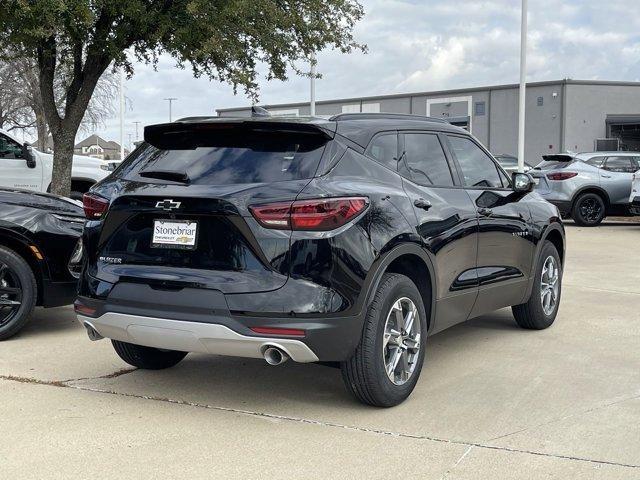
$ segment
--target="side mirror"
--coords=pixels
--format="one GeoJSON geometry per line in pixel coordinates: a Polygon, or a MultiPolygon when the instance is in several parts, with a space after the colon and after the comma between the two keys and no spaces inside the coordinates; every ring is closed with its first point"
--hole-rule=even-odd
{"type": "Polygon", "coordinates": [[[535,185],[535,181],[531,175],[527,173],[513,172],[512,177],[513,190],[516,192],[527,193],[532,191],[535,185]]]}
{"type": "Polygon", "coordinates": [[[25,159],[28,168],[33,169],[36,167],[36,160],[34,155],[29,146],[25,143],[22,147],[22,158],[25,159]]]}

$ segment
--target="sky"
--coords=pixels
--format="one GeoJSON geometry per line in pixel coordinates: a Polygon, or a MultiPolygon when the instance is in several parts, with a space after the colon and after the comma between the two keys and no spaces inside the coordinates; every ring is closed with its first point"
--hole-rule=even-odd
{"type": "MultiPolygon", "coordinates": [[[[471,87],[496,84],[517,83],[519,78],[520,18],[520,0],[360,0],[366,14],[354,31],[356,41],[368,45],[368,53],[355,52],[348,55],[328,50],[317,54],[318,71],[323,77],[315,82],[317,100],[471,87]]],[[[529,0],[529,16],[528,81],[558,80],[563,78],[640,81],[640,3],[633,0],[529,0]]],[[[135,121],[140,121],[139,138],[144,125],[168,121],[169,113],[168,102],[163,98],[176,97],[173,107],[173,118],[200,115],[214,115],[216,108],[250,105],[250,100],[241,93],[235,95],[230,85],[202,78],[194,79],[189,69],[181,70],[170,57],[162,56],[156,70],[146,64],[135,64],[135,74],[125,85],[127,102],[125,128],[125,145],[135,138],[135,121]]],[[[267,104],[308,101],[310,80],[291,74],[288,81],[267,81],[264,74],[260,82],[260,103],[267,104]]],[[[119,119],[115,116],[95,131],[108,140],[119,140],[119,119]]],[[[79,132],[79,139],[93,132],[79,132]]]]}

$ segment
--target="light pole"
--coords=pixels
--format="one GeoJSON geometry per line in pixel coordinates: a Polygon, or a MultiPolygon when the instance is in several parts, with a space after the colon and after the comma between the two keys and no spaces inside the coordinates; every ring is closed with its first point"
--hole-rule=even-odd
{"type": "Polygon", "coordinates": [[[170,98],[165,98],[164,100],[169,102],[169,121],[171,124],[172,120],[172,105],[173,101],[177,101],[179,99],[174,97],[168,97],[170,98]]]}
{"type": "Polygon", "coordinates": [[[315,96],[315,86],[316,66],[316,62],[315,53],[312,53],[311,58],[310,82],[310,116],[315,116],[316,107],[315,96]]]}
{"type": "Polygon", "coordinates": [[[122,70],[120,71],[119,86],[120,114],[120,160],[124,160],[124,127],[125,107],[124,84],[124,71],[122,70]]]}
{"type": "Polygon", "coordinates": [[[141,121],[133,121],[135,122],[131,122],[135,125],[135,141],[137,142],[139,138],[138,134],[139,126],[141,123],[141,121]]]}
{"type": "Polygon", "coordinates": [[[527,28],[528,0],[522,0],[521,25],[521,40],[520,63],[520,76],[519,99],[519,113],[518,136],[518,172],[524,172],[525,140],[525,129],[526,89],[526,73],[527,51],[527,28]]]}

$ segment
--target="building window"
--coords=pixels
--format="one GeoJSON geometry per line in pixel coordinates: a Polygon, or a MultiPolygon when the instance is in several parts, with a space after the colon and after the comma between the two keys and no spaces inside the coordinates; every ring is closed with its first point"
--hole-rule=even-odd
{"type": "Polygon", "coordinates": [[[543,106],[544,102],[544,100],[542,96],[538,97],[537,98],[537,106],[543,106]]]}
{"type": "Polygon", "coordinates": [[[361,111],[364,113],[380,113],[380,103],[364,103],[363,102],[361,111]]]}
{"type": "Polygon", "coordinates": [[[342,108],[342,113],[359,113],[361,112],[360,108],[360,104],[359,103],[357,104],[353,104],[343,105],[342,108]]]}
{"type": "Polygon", "coordinates": [[[484,116],[486,113],[486,103],[484,102],[476,102],[475,105],[475,115],[478,116],[484,116]]]}
{"type": "Polygon", "coordinates": [[[297,109],[270,109],[268,110],[271,115],[272,116],[276,117],[293,116],[299,116],[299,109],[295,108],[297,109]]]}

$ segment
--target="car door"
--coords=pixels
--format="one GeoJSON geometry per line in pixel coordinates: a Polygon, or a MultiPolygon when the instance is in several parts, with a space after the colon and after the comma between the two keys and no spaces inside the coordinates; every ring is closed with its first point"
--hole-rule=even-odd
{"type": "Polygon", "coordinates": [[[40,168],[28,168],[27,162],[22,153],[22,146],[13,139],[0,132],[0,186],[33,190],[40,190],[42,181],[40,168]]]}
{"type": "Polygon", "coordinates": [[[631,192],[631,187],[635,170],[634,156],[607,156],[600,171],[601,187],[608,193],[610,204],[624,204],[628,203],[631,192]]]}
{"type": "Polygon", "coordinates": [[[529,194],[516,193],[512,190],[510,181],[494,159],[470,136],[447,134],[447,145],[457,167],[462,181],[478,213],[479,225],[476,274],[479,287],[478,297],[470,316],[477,316],[507,306],[521,303],[525,294],[527,284],[532,272],[532,265],[535,246],[532,232],[535,226],[531,224],[531,213],[526,201],[529,194]]]}
{"type": "Polygon", "coordinates": [[[475,277],[477,250],[477,233],[478,223],[476,209],[460,183],[457,173],[446,156],[440,136],[437,132],[408,132],[400,132],[399,138],[401,154],[398,161],[398,171],[403,177],[403,186],[413,205],[416,219],[416,231],[435,260],[436,294],[436,311],[434,331],[439,331],[467,319],[475,302],[477,294],[477,283],[475,277]]]}

